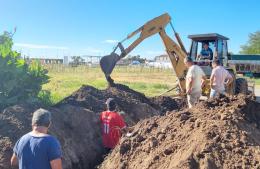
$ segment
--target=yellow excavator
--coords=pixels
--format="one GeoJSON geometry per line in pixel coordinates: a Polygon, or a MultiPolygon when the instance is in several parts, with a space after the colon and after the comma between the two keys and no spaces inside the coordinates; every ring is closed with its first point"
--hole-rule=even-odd
{"type": "MultiPolygon", "coordinates": [[[[175,30],[171,21],[171,17],[166,13],[149,21],[139,28],[133,32],[129,34],[126,38],[117,44],[117,45],[110,55],[107,55],[101,58],[100,63],[101,68],[105,75],[107,81],[110,86],[115,85],[113,80],[110,76],[117,62],[128,54],[145,39],[154,35],[158,33],[159,34],[166,49],[166,51],[170,59],[178,81],[177,86],[179,89],[179,95],[185,95],[185,78],[187,69],[184,63],[184,58],[188,56],[192,57],[195,62],[195,64],[199,65],[207,76],[209,78],[212,70],[210,61],[206,61],[200,60],[197,54],[200,46],[202,49],[202,44],[206,42],[210,45],[211,48],[214,48],[214,58],[220,59],[222,63],[231,74],[236,78],[235,72],[235,68],[228,65],[227,37],[215,33],[209,34],[190,35],[189,37],[192,41],[190,52],[188,53],[185,48],[179,35],[175,30]],[[177,43],[167,35],[165,29],[169,23],[174,32],[177,43]],[[129,39],[139,34],[138,38],[131,44],[126,48],[123,47],[122,43],[129,39]],[[116,51],[119,47],[121,53],[117,55],[116,51]]],[[[228,88],[228,93],[233,95],[235,92],[240,93],[246,93],[247,91],[248,85],[246,80],[242,78],[237,78],[228,88]]],[[[205,85],[203,91],[204,95],[208,95],[210,90],[209,83],[205,85]]]]}

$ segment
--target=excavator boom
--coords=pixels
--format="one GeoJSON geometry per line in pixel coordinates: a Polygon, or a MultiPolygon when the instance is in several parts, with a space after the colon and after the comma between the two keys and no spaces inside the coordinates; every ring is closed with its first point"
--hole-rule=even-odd
{"type": "Polygon", "coordinates": [[[167,52],[169,56],[177,77],[179,81],[179,84],[181,91],[185,91],[185,81],[184,77],[186,68],[184,64],[184,58],[186,57],[187,53],[181,40],[177,32],[175,31],[171,22],[171,17],[166,13],[149,21],[139,28],[133,32],[128,35],[125,39],[118,43],[118,44],[114,50],[110,55],[105,56],[101,58],[100,63],[101,68],[104,73],[107,80],[110,86],[113,86],[113,80],[110,76],[117,62],[128,54],[145,39],[155,34],[159,33],[167,52]],[[175,36],[177,40],[178,44],[173,41],[165,32],[165,27],[170,23],[174,31],[175,36]],[[138,34],[140,34],[138,38],[130,45],[126,48],[123,47],[122,43],[127,40],[138,34]],[[115,52],[119,48],[121,52],[119,55],[115,52]]]}

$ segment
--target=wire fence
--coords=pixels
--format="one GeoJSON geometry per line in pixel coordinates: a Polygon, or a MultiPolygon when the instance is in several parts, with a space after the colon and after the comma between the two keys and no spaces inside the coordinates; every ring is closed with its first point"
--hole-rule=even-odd
{"type": "MultiPolygon", "coordinates": [[[[44,69],[45,67],[49,72],[62,73],[69,73],[94,72],[102,72],[100,66],[98,65],[94,66],[80,65],[76,67],[74,66],[68,66],[60,64],[47,64],[49,65],[44,65],[44,69]]],[[[113,72],[122,73],[170,73],[170,74],[174,73],[173,69],[159,68],[155,67],[141,66],[131,66],[127,65],[129,66],[116,66],[113,71],[113,72]]]]}

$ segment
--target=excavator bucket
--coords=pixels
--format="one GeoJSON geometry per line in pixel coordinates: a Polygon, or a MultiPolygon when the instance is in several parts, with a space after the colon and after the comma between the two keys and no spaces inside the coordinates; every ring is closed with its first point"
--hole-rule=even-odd
{"type": "Polygon", "coordinates": [[[120,59],[120,56],[114,52],[109,55],[103,56],[100,61],[100,64],[101,68],[105,75],[106,79],[111,87],[114,83],[112,77],[111,79],[110,75],[112,72],[116,64],[120,59]]]}

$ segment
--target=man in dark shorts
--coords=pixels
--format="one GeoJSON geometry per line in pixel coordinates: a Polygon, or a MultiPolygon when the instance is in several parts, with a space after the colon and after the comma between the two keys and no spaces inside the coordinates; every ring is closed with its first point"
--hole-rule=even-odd
{"type": "Polygon", "coordinates": [[[43,109],[39,109],[33,113],[32,122],[32,131],[26,134],[19,139],[16,143],[13,150],[13,155],[11,159],[11,165],[13,166],[19,164],[19,169],[62,169],[61,152],[61,148],[60,144],[57,139],[52,136],[47,134],[49,128],[51,123],[51,113],[48,111],[43,109]]]}

